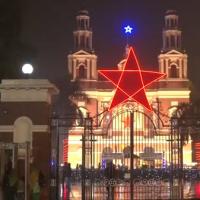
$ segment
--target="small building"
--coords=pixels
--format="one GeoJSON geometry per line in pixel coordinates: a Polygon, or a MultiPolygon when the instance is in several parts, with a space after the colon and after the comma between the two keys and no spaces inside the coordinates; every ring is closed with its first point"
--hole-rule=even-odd
{"type": "Polygon", "coordinates": [[[55,85],[51,83],[46,79],[15,79],[9,80],[2,80],[0,87],[0,141],[0,170],[1,168],[0,177],[1,181],[2,181],[6,165],[9,160],[12,161],[12,165],[17,167],[18,173],[19,176],[23,177],[25,172],[26,143],[29,143],[29,148],[30,162],[33,163],[36,168],[41,171],[44,176],[47,180],[50,180],[50,170],[51,148],[50,120],[52,109],[52,97],[60,92],[55,85]]]}

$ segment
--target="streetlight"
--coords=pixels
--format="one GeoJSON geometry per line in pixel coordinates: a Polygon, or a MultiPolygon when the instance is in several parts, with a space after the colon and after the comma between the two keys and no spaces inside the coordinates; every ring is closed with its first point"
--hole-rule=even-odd
{"type": "Polygon", "coordinates": [[[28,75],[32,74],[34,70],[33,66],[31,64],[27,63],[25,63],[22,67],[21,69],[23,74],[28,75]]]}

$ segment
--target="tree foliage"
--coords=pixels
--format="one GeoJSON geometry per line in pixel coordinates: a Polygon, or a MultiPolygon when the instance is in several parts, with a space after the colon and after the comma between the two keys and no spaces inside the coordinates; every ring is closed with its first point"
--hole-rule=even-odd
{"type": "Polygon", "coordinates": [[[27,44],[23,43],[21,36],[22,25],[22,21],[21,17],[22,9],[21,1],[13,0],[0,0],[0,79],[7,78],[17,78],[19,75],[20,71],[20,67],[25,60],[29,55],[29,57],[35,54],[35,50],[27,44]]]}

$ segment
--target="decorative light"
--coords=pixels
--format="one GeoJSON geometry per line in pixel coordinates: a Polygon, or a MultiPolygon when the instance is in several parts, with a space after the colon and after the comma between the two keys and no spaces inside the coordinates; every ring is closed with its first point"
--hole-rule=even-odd
{"type": "Polygon", "coordinates": [[[27,63],[23,65],[22,68],[22,72],[25,74],[32,74],[34,69],[33,70],[33,66],[30,64],[27,63]]]}
{"type": "Polygon", "coordinates": [[[110,115],[106,115],[106,120],[110,120],[110,115]]]}
{"type": "Polygon", "coordinates": [[[63,142],[63,162],[66,163],[68,162],[68,139],[64,139],[63,142]]]}
{"type": "Polygon", "coordinates": [[[56,165],[56,161],[55,160],[51,160],[51,166],[55,166],[56,165]]]}
{"type": "Polygon", "coordinates": [[[98,72],[111,82],[116,88],[115,94],[110,105],[110,106],[109,110],[114,109],[113,108],[122,103],[128,101],[132,101],[137,102],[143,105],[147,110],[152,111],[152,109],[147,99],[146,95],[145,88],[154,82],[164,77],[167,74],[158,72],[141,70],[137,59],[133,49],[134,48],[130,47],[127,60],[122,70],[98,70],[98,72]]]}
{"type": "Polygon", "coordinates": [[[133,29],[133,28],[128,25],[129,26],[124,27],[126,35],[127,34],[131,34],[133,29]]]}

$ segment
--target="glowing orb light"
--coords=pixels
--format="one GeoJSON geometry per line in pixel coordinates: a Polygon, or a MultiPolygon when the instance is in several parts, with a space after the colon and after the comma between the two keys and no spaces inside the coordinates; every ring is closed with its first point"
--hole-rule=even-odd
{"type": "Polygon", "coordinates": [[[24,64],[22,67],[22,70],[23,74],[32,74],[34,69],[33,70],[33,66],[32,65],[27,63],[28,64],[24,64]]]}

